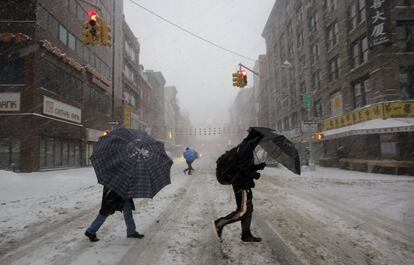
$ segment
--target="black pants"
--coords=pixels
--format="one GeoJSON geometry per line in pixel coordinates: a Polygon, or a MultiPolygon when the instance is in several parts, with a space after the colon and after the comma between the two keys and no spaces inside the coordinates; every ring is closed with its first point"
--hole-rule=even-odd
{"type": "Polygon", "coordinates": [[[192,168],[192,165],[193,161],[186,161],[186,162],[188,166],[188,168],[183,171],[186,172],[188,171],[188,174],[191,175],[191,171],[195,169],[192,168]]]}
{"type": "Polygon", "coordinates": [[[239,221],[241,221],[242,235],[246,236],[251,234],[250,227],[252,218],[253,206],[252,201],[253,195],[251,189],[235,189],[233,186],[233,190],[235,195],[237,205],[237,209],[226,216],[220,218],[215,221],[218,228],[222,229],[225,225],[239,221]]]}

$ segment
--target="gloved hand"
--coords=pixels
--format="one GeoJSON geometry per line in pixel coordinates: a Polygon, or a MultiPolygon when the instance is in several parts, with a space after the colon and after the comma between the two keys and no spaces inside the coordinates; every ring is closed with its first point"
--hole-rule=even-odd
{"type": "Polygon", "coordinates": [[[257,170],[263,170],[265,168],[266,164],[267,163],[263,162],[261,163],[256,166],[257,170]]]}
{"type": "Polygon", "coordinates": [[[257,180],[258,179],[259,179],[261,175],[259,175],[261,174],[256,172],[253,174],[253,178],[257,180]]]}

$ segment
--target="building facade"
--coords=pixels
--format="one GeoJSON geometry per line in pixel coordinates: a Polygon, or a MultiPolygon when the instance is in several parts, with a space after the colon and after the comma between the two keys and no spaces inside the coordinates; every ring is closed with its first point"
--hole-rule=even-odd
{"type": "MultiPolygon", "coordinates": [[[[400,160],[414,160],[414,154],[409,150],[414,150],[414,100],[414,42],[412,37],[414,30],[414,1],[394,0],[355,0],[349,1],[329,0],[321,1],[281,0],[276,2],[266,24],[262,35],[266,41],[269,70],[270,127],[286,134],[299,144],[306,141],[303,137],[305,130],[302,121],[315,122],[325,137],[322,142],[313,140],[316,151],[314,155],[320,163],[352,167],[351,163],[361,160],[382,160],[389,158],[400,160]],[[346,151],[338,152],[338,148],[346,151]]],[[[260,119],[265,119],[263,112],[260,119]]]]}
{"type": "Polygon", "coordinates": [[[119,44],[112,48],[100,46],[85,46],[82,42],[82,24],[88,20],[87,11],[93,9],[104,19],[110,23],[116,39],[122,37],[123,1],[104,0],[100,1],[78,1],[58,0],[54,1],[36,0],[18,2],[10,1],[3,2],[0,14],[0,32],[2,36],[0,40],[0,99],[1,103],[0,114],[0,167],[26,172],[58,168],[78,167],[89,163],[89,157],[99,137],[108,126],[108,122],[114,119],[120,119],[121,103],[121,89],[122,72],[114,70],[114,76],[112,65],[119,68],[122,63],[122,48],[119,44]],[[15,38],[21,33],[29,37],[25,42],[15,38]],[[113,97],[116,105],[111,105],[113,97]],[[116,85],[112,90],[112,82],[116,85]],[[112,24],[115,19],[115,29],[112,24]]]}
{"type": "Polygon", "coordinates": [[[123,27],[123,90],[122,94],[123,110],[122,125],[126,128],[138,129],[143,127],[142,118],[144,110],[143,105],[143,94],[140,77],[140,66],[139,62],[140,46],[139,42],[126,22],[124,20],[123,27]]]}
{"type": "Polygon", "coordinates": [[[150,100],[152,107],[149,114],[149,118],[151,122],[151,135],[161,140],[167,140],[167,130],[165,116],[165,87],[166,81],[162,73],[151,70],[144,71],[145,78],[148,82],[152,88],[152,92],[150,96],[150,100]]]}

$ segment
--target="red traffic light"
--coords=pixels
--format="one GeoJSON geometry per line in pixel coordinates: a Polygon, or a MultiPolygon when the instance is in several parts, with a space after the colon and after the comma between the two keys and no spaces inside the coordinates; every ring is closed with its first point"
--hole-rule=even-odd
{"type": "Polygon", "coordinates": [[[245,76],[247,75],[247,72],[244,70],[242,70],[242,75],[245,76]]]}
{"type": "Polygon", "coordinates": [[[90,17],[89,23],[91,26],[95,26],[97,21],[97,19],[98,17],[96,12],[94,11],[89,11],[88,13],[89,19],[90,17]]]}

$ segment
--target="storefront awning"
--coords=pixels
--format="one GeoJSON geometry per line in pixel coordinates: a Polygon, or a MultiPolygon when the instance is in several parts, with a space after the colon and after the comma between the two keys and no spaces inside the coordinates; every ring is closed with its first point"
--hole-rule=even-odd
{"type": "Polygon", "coordinates": [[[390,118],[388,119],[379,119],[371,120],[348,126],[336,129],[328,130],[322,132],[326,139],[331,139],[338,138],[355,135],[377,134],[386,133],[405,132],[410,131],[414,131],[414,118],[390,118]]]}

